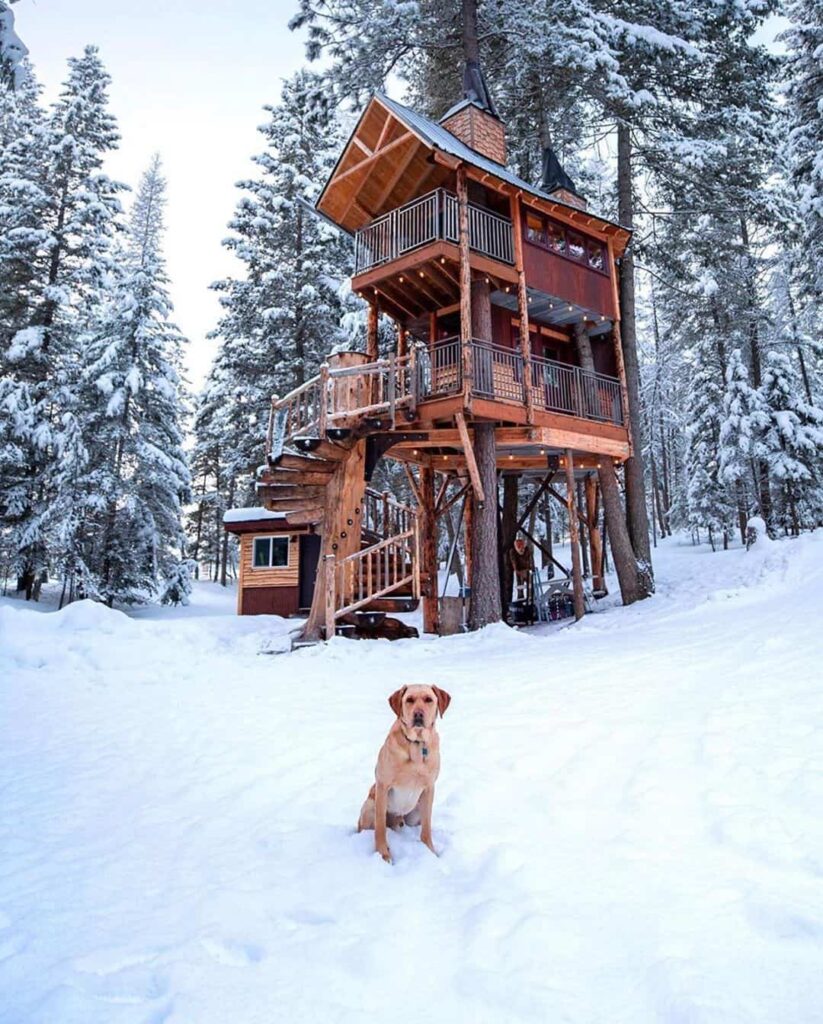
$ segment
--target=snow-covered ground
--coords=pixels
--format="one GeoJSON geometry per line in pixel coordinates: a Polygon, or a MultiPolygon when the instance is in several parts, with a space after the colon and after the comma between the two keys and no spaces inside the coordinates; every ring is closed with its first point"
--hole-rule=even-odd
{"type": "Polygon", "coordinates": [[[518,633],[499,626],[473,636],[362,644],[344,640],[285,656],[257,652],[285,646],[289,624],[275,618],[234,618],[232,595],[204,584],[189,609],[144,611],[132,617],[85,603],[40,615],[11,600],[0,601],[0,1020],[5,1024],[334,1024],[407,1019],[454,1024],[621,1022],[806,1024],[823,1018],[823,532],[750,552],[717,553],[672,542],[657,550],[659,594],[652,602],[589,616],[580,624],[518,633]],[[403,681],[435,681],[454,698],[441,727],[443,766],[433,817],[437,859],[417,841],[417,829],[391,835],[393,867],[372,854],[372,836],[353,829],[391,714],[384,698],[403,681]]]}

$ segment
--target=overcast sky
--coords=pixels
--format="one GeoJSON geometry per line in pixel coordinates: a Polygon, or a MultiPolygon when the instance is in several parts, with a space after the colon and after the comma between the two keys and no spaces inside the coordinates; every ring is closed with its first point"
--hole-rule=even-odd
{"type": "Polygon", "coordinates": [[[299,67],[304,58],[302,40],[286,26],[297,5],[293,0],[242,0],[234,3],[209,0],[22,0],[14,8],[17,30],[27,47],[49,101],[55,97],[66,74],[66,58],[80,53],[87,43],[95,44],[112,78],[111,105],[123,136],[120,150],[107,161],[107,173],[134,186],[154,151],[161,153],[168,181],[167,234],[166,247],[177,322],[191,342],[188,363],[192,386],[200,386],[216,346],[204,337],[217,321],[218,305],[208,283],[236,268],[237,263],[220,245],[239,193],[233,183],[254,173],[249,157],[261,148],[262,138],[254,129],[266,119],[261,107],[278,99],[281,81],[299,67]]]}

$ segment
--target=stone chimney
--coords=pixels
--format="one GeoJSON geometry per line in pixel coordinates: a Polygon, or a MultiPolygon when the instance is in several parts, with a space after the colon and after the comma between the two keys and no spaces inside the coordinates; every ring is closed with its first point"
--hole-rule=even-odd
{"type": "Polygon", "coordinates": [[[545,146],[543,153],[543,170],[541,184],[541,190],[560,201],[582,210],[587,209],[587,200],[578,193],[572,180],[563,168],[551,147],[545,146]]]}
{"type": "Polygon", "coordinates": [[[463,76],[463,99],[453,107],[441,118],[439,124],[470,148],[493,161],[505,165],[506,159],[506,147],[505,128],[496,111],[479,64],[474,61],[468,61],[463,76]]]}

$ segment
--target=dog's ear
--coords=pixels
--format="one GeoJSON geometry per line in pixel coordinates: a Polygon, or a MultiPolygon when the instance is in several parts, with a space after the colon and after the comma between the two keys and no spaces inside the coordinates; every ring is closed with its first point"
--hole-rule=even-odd
{"type": "Polygon", "coordinates": [[[402,699],[408,687],[404,686],[392,694],[388,699],[388,702],[392,710],[397,717],[400,717],[402,706],[402,699]]]}
{"type": "Polygon", "coordinates": [[[451,697],[449,693],[433,685],[432,689],[437,699],[439,712],[442,718],[451,701],[451,697]]]}

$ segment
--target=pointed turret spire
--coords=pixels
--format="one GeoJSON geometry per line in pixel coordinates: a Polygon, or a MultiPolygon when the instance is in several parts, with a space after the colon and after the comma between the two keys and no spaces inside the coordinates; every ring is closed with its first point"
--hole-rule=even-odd
{"type": "Polygon", "coordinates": [[[463,88],[463,98],[473,103],[496,118],[498,115],[496,110],[481,67],[478,60],[467,60],[464,68],[462,84],[463,88]]]}
{"type": "Polygon", "coordinates": [[[547,145],[543,151],[543,164],[541,184],[541,190],[548,194],[556,194],[559,199],[572,205],[585,208],[586,204],[585,198],[580,194],[571,178],[561,165],[553,149],[547,145]]]}

